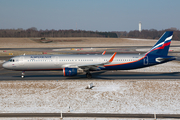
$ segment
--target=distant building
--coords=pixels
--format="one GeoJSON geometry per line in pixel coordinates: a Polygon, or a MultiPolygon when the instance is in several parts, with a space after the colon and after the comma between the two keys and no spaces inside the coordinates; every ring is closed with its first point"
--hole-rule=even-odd
{"type": "Polygon", "coordinates": [[[141,22],[139,22],[139,32],[141,32],[142,31],[141,26],[141,22]]]}

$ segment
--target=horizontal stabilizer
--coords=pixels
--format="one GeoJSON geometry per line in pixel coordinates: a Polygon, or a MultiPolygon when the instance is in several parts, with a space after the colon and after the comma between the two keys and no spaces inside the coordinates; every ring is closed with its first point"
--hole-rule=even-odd
{"type": "Polygon", "coordinates": [[[163,62],[171,60],[175,60],[177,58],[175,57],[168,56],[166,57],[160,57],[156,58],[156,62],[163,62]]]}

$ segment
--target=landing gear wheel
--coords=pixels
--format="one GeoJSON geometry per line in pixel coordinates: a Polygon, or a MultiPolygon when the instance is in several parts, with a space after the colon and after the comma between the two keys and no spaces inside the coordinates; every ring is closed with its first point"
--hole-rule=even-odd
{"type": "Polygon", "coordinates": [[[86,73],[86,77],[90,79],[91,77],[92,79],[92,77],[91,73],[87,72],[89,73],[86,73]]]}
{"type": "Polygon", "coordinates": [[[21,78],[24,78],[25,74],[25,71],[22,71],[22,75],[21,78]]]}

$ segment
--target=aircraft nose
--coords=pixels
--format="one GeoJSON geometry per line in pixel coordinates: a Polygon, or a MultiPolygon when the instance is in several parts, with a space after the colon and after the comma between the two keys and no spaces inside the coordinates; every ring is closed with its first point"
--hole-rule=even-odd
{"type": "Polygon", "coordinates": [[[4,63],[2,66],[2,67],[7,69],[8,67],[8,63],[4,63]]]}

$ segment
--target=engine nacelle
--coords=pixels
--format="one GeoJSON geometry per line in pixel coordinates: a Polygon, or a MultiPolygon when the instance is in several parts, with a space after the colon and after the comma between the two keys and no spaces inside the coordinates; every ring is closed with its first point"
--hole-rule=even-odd
{"type": "Polygon", "coordinates": [[[84,72],[82,69],[78,68],[64,68],[63,71],[64,76],[75,76],[84,72]]]}

